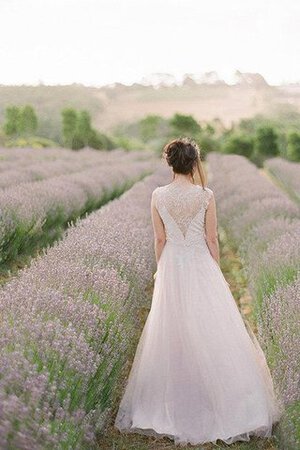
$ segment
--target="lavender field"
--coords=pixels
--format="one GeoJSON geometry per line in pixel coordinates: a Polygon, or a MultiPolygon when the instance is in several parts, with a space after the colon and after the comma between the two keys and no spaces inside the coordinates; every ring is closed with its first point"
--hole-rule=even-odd
{"type": "MultiPolygon", "coordinates": [[[[278,188],[260,173],[258,169],[243,156],[235,155],[222,155],[212,152],[208,157],[210,184],[215,193],[218,206],[219,225],[224,228],[232,246],[236,248],[243,262],[254,303],[254,313],[258,328],[259,339],[268,359],[278,396],[282,401],[285,410],[279,431],[280,449],[293,450],[300,447],[300,382],[299,378],[300,358],[299,353],[300,341],[300,212],[298,204],[290,199],[287,194],[278,188]]],[[[283,174],[290,163],[281,167],[283,174]]]]}
{"type": "MultiPolygon", "coordinates": [[[[171,182],[171,172],[165,164],[146,152],[125,152],[119,149],[109,152],[98,152],[87,148],[81,152],[58,149],[32,150],[0,149],[0,171],[1,176],[0,196],[1,214],[0,255],[2,267],[36,243],[47,248],[0,288],[0,352],[0,449],[41,450],[59,449],[99,449],[99,437],[112,417],[125,376],[129,356],[133,350],[141,308],[149,307],[155,261],[150,209],[150,200],[153,188],[171,182]]],[[[282,401],[284,414],[278,430],[279,450],[294,450],[300,446],[300,404],[299,381],[300,311],[299,307],[300,279],[300,212],[297,200],[273,182],[243,156],[227,155],[211,152],[206,161],[209,183],[216,196],[219,227],[223,229],[231,246],[241,258],[253,301],[253,319],[257,324],[258,338],[266,354],[278,396],[282,401]]],[[[276,157],[276,163],[283,174],[287,166],[281,165],[276,157]]]]}
{"type": "MultiPolygon", "coordinates": [[[[30,267],[24,269],[0,290],[1,319],[0,408],[0,447],[24,449],[71,449],[93,448],[97,431],[101,429],[112,405],[115,387],[119,380],[127,355],[136,318],[135,312],[140,303],[148,301],[145,291],[154,271],[154,256],[150,210],[150,199],[153,189],[166,180],[166,168],[159,166],[155,172],[139,181],[119,198],[110,202],[84,219],[71,225],[63,239],[33,261],[30,267]]],[[[126,166],[128,175],[142,169],[138,166],[126,166]]],[[[115,171],[121,180],[124,175],[115,171]]]]}
{"type": "Polygon", "coordinates": [[[2,149],[0,153],[0,171],[1,175],[0,204],[0,271],[5,271],[9,262],[14,261],[17,255],[25,253],[30,254],[35,246],[43,247],[59,238],[67,223],[99,207],[119,195],[131,186],[134,182],[155,170],[157,162],[152,155],[144,154],[137,152],[128,153],[121,150],[117,150],[110,152],[99,152],[89,149],[85,149],[79,154],[60,149],[49,149],[45,152],[29,149],[22,151],[2,149]]]}

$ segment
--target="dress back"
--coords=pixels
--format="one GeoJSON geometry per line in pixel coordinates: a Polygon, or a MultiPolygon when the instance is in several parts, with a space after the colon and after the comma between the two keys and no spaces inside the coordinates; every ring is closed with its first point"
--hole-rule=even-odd
{"type": "Polygon", "coordinates": [[[175,183],[171,183],[167,185],[158,187],[152,193],[154,203],[161,217],[165,227],[167,241],[177,244],[183,244],[187,246],[203,241],[205,238],[205,213],[213,192],[210,188],[197,185],[184,185],[175,183]]]}

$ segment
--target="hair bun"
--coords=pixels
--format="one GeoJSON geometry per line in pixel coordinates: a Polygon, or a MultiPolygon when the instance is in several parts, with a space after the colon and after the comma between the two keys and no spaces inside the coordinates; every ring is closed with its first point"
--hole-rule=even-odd
{"type": "Polygon", "coordinates": [[[174,172],[178,173],[187,174],[192,173],[194,166],[194,164],[200,156],[200,151],[198,146],[196,142],[189,138],[182,138],[178,139],[175,139],[165,145],[163,152],[166,158],[168,165],[172,167],[174,172]]]}

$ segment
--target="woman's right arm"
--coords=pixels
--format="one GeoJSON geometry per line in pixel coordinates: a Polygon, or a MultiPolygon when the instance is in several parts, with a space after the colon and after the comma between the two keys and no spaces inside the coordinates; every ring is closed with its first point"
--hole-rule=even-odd
{"type": "Polygon", "coordinates": [[[153,191],[151,199],[151,211],[152,223],[154,235],[154,246],[156,261],[157,265],[160,258],[163,249],[166,242],[166,235],[164,225],[159,213],[156,207],[155,196],[155,192],[153,191]]]}
{"type": "Polygon", "coordinates": [[[205,229],[206,241],[210,252],[212,256],[219,265],[220,261],[219,246],[218,235],[218,231],[217,227],[218,227],[217,221],[216,204],[214,194],[212,193],[208,206],[206,210],[205,223],[205,229]]]}

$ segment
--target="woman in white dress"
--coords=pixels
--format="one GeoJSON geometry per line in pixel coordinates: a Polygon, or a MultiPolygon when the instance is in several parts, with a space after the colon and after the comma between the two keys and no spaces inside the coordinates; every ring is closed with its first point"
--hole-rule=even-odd
{"type": "Polygon", "coordinates": [[[142,332],[124,393],[115,421],[115,427],[125,433],[137,433],[173,439],[175,444],[201,444],[221,440],[228,444],[238,441],[249,441],[251,435],[266,437],[272,436],[272,425],[280,419],[282,409],[274,394],[272,378],[263,352],[253,332],[247,329],[228,285],[219,266],[219,254],[216,203],[213,191],[205,185],[205,174],[201,164],[200,151],[195,141],[188,138],[174,139],[164,147],[164,156],[173,170],[173,182],[156,188],[152,193],[151,208],[157,266],[151,308],[142,332]],[[199,185],[194,182],[196,174],[200,181],[199,185]]]}

